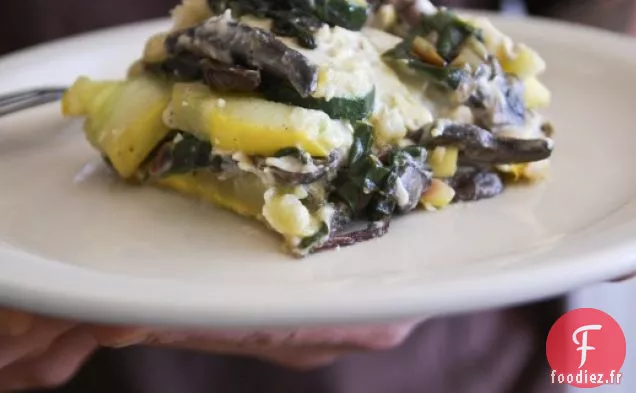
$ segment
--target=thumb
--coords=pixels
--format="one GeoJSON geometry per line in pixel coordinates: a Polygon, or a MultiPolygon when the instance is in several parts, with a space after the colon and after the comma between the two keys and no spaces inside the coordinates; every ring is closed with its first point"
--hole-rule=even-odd
{"type": "Polygon", "coordinates": [[[0,336],[4,335],[13,337],[25,334],[31,327],[33,323],[34,317],[30,314],[19,311],[16,311],[8,309],[0,308],[0,336]]]}
{"type": "Polygon", "coordinates": [[[122,348],[146,343],[151,337],[152,331],[146,328],[107,326],[91,326],[88,330],[98,344],[102,346],[114,348],[122,348]]]}

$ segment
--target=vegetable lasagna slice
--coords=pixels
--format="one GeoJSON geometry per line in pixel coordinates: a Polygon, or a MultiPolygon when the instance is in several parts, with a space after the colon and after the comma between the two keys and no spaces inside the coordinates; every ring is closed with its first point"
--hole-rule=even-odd
{"type": "Polygon", "coordinates": [[[483,18],[462,17],[422,0],[408,17],[383,1],[347,0],[294,0],[272,1],[242,0],[186,0],[173,11],[173,28],[149,38],[142,57],[132,65],[126,79],[109,81],[80,77],[67,92],[62,103],[64,116],[85,117],[84,130],[88,141],[120,177],[133,183],[168,187],[260,221],[282,236],[287,250],[297,256],[371,239],[386,234],[392,217],[416,210],[437,210],[454,203],[498,196],[509,182],[539,179],[546,175],[553,148],[551,127],[536,111],[550,103],[550,93],[538,79],[546,65],[533,49],[513,42],[483,18]]]}

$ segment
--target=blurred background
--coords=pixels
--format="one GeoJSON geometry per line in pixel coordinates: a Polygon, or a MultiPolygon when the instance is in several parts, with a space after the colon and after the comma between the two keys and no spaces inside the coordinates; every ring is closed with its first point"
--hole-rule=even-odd
{"type": "MultiPolygon", "coordinates": [[[[176,5],[177,0],[110,0],[106,1],[74,0],[1,0],[0,5],[0,55],[44,42],[96,29],[153,18],[166,17],[167,11],[176,5]]],[[[635,2],[630,0],[563,0],[559,1],[539,0],[448,0],[434,2],[438,5],[476,9],[496,10],[517,15],[529,14],[580,23],[624,33],[636,34],[636,9],[635,2]]],[[[627,360],[623,369],[624,377],[622,385],[598,388],[595,392],[631,393],[636,391],[636,356],[630,345],[636,341],[636,320],[630,304],[636,296],[636,282],[628,282],[623,284],[599,285],[571,295],[569,302],[569,308],[592,307],[604,310],[618,320],[625,332],[628,345],[627,360]]]]}
{"type": "MultiPolygon", "coordinates": [[[[72,0],[1,0],[0,5],[0,55],[46,41],[99,28],[154,18],[165,17],[168,10],[174,7],[178,0],[110,0],[106,1],[72,0]]],[[[636,32],[636,25],[632,23],[635,12],[634,0],[448,0],[432,1],[438,5],[476,9],[499,10],[516,13],[528,12],[537,16],[556,18],[623,32],[636,32]]]]}
{"type": "MultiPolygon", "coordinates": [[[[622,370],[624,377],[620,385],[599,387],[594,389],[594,393],[629,393],[636,392],[636,353],[633,349],[636,342],[636,316],[633,311],[632,302],[636,297],[636,283],[631,281],[620,284],[605,284],[597,285],[570,295],[568,309],[583,308],[594,308],[602,310],[612,316],[621,326],[625,334],[627,346],[626,360],[622,370]]],[[[569,393],[580,392],[578,388],[571,388],[569,393]]]]}

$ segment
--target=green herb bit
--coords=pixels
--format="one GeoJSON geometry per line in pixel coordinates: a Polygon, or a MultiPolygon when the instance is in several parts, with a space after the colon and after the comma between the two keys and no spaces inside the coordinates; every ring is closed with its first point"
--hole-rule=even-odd
{"type": "Polygon", "coordinates": [[[351,145],[349,156],[349,167],[354,167],[355,163],[371,152],[374,143],[373,130],[371,124],[364,122],[357,122],[355,126],[352,147],[351,145]]]}
{"type": "Polygon", "coordinates": [[[384,59],[397,65],[405,66],[435,84],[451,90],[456,90],[465,83],[470,80],[472,76],[469,71],[463,68],[450,66],[444,67],[426,63],[415,57],[411,50],[412,44],[414,37],[410,37],[382,55],[384,59]]]}
{"type": "Polygon", "coordinates": [[[391,151],[383,161],[372,152],[373,140],[373,129],[365,123],[359,123],[356,128],[349,158],[349,166],[336,181],[334,196],[345,203],[357,215],[362,214],[367,220],[374,221],[388,219],[394,213],[397,203],[397,180],[415,173],[424,177],[424,168],[426,164],[426,151],[423,147],[412,146],[401,149],[397,148],[391,151]]]}
{"type": "Polygon", "coordinates": [[[441,9],[437,13],[430,15],[423,15],[420,22],[420,26],[424,35],[428,35],[433,32],[437,33],[437,38],[436,47],[438,52],[446,61],[450,62],[458,55],[461,48],[465,41],[472,36],[477,37],[480,41],[482,40],[481,31],[470,25],[464,21],[452,12],[445,9],[441,9]]]}
{"type": "Polygon", "coordinates": [[[314,247],[327,238],[329,234],[329,228],[328,224],[323,222],[321,226],[318,231],[314,234],[310,236],[303,238],[299,244],[298,248],[302,250],[310,249],[314,247]]]}

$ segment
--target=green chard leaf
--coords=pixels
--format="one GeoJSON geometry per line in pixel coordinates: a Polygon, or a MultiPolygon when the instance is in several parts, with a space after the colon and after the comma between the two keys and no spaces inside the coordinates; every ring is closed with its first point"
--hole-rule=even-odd
{"type": "Polygon", "coordinates": [[[423,14],[420,24],[423,35],[427,35],[433,32],[437,33],[437,51],[443,58],[450,62],[457,56],[459,51],[464,43],[469,37],[474,36],[481,40],[481,32],[461,19],[454,13],[446,9],[440,9],[437,13],[430,15],[423,14]]]}
{"type": "Polygon", "coordinates": [[[395,66],[399,69],[404,66],[433,83],[439,86],[453,90],[457,90],[460,86],[471,78],[470,72],[461,67],[448,66],[444,67],[427,63],[419,59],[412,53],[411,49],[415,36],[405,38],[401,43],[383,54],[384,59],[395,66]]]}
{"type": "Polygon", "coordinates": [[[216,14],[220,14],[229,7],[235,17],[246,15],[273,19],[272,31],[278,35],[296,38],[299,44],[308,49],[315,49],[317,44],[313,34],[325,23],[334,26],[339,26],[351,30],[360,30],[367,21],[369,6],[364,0],[208,0],[211,10],[216,14]]]}
{"type": "Polygon", "coordinates": [[[146,164],[148,175],[155,177],[186,173],[194,171],[198,169],[213,167],[215,163],[211,154],[212,146],[210,142],[201,140],[188,133],[175,133],[172,140],[166,140],[159,145],[156,150],[151,153],[146,164]]]}
{"type": "Polygon", "coordinates": [[[342,171],[335,183],[335,191],[331,196],[345,203],[357,216],[361,216],[370,221],[376,221],[388,219],[394,214],[397,204],[397,183],[407,172],[413,168],[424,176],[424,168],[426,164],[426,151],[423,147],[413,146],[400,149],[396,148],[382,160],[371,151],[374,141],[372,128],[366,124],[362,123],[357,125],[354,135],[354,140],[350,152],[348,169],[342,171]]]}
{"type": "Polygon", "coordinates": [[[364,157],[370,154],[372,148],[374,143],[373,129],[370,123],[364,122],[359,122],[355,125],[353,141],[349,155],[349,167],[353,167],[359,161],[364,157]]]}
{"type": "Polygon", "coordinates": [[[483,43],[483,38],[480,30],[467,23],[452,12],[442,8],[438,12],[430,15],[426,14],[422,15],[419,26],[407,37],[400,43],[383,55],[384,59],[393,63],[393,65],[405,67],[420,75],[439,86],[455,91],[472,78],[471,72],[462,67],[450,65],[470,38],[474,37],[483,43]],[[437,54],[446,62],[445,66],[423,61],[412,50],[414,41],[417,37],[424,38],[434,43],[437,54]]]}
{"type": "Polygon", "coordinates": [[[343,27],[350,30],[360,30],[366,22],[368,17],[369,6],[365,1],[359,0],[314,0],[315,7],[314,11],[317,16],[329,24],[343,27]]]}

